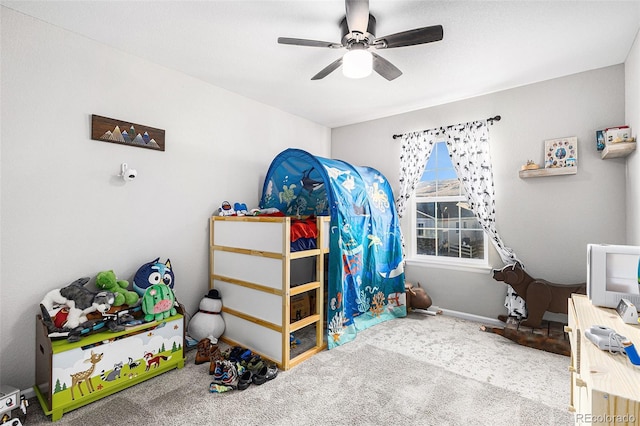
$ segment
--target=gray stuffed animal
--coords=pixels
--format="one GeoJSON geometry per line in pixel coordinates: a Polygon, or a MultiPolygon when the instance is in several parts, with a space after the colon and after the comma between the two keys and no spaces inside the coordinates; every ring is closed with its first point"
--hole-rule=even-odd
{"type": "Polygon", "coordinates": [[[102,291],[98,292],[92,291],[86,288],[85,284],[89,282],[90,278],[84,277],[78,279],[69,285],[60,289],[55,289],[46,294],[41,303],[48,311],[54,310],[54,306],[66,306],[70,309],[65,328],[76,328],[82,323],[87,321],[86,314],[97,311],[103,314],[109,310],[115,300],[115,293],[102,291]]]}

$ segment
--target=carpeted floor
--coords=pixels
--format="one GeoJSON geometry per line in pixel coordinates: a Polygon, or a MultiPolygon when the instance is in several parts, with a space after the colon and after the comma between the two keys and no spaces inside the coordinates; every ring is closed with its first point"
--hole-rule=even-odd
{"type": "MultiPolygon", "coordinates": [[[[338,424],[361,425],[393,424],[432,425],[573,425],[573,417],[567,410],[569,402],[569,358],[518,345],[500,336],[480,331],[480,324],[446,316],[429,316],[415,311],[406,318],[385,322],[360,333],[353,342],[319,354],[288,371],[281,371],[277,378],[260,386],[252,385],[246,390],[215,394],[209,393],[208,364],[194,365],[195,351],[188,352],[186,368],[172,371],[64,415],[58,424],[71,425],[99,424],[104,425],[140,424],[167,425],[317,425],[338,424]]],[[[25,425],[51,424],[34,398],[30,403],[25,425]]]]}

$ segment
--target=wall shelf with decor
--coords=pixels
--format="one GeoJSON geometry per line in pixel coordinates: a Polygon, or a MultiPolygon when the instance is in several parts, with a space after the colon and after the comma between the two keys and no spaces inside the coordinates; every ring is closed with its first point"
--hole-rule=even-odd
{"type": "Polygon", "coordinates": [[[606,145],[601,154],[601,159],[607,159],[625,157],[627,156],[636,149],[636,142],[622,142],[606,145]]]}
{"type": "Polygon", "coordinates": [[[537,169],[527,170],[519,170],[519,177],[523,179],[525,178],[546,177],[551,176],[568,175],[577,174],[577,167],[573,166],[571,167],[542,168],[537,169]]]}

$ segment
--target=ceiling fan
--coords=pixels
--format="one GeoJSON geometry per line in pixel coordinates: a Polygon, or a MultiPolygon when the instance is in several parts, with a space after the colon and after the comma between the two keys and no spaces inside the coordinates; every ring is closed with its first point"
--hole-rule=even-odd
{"type": "Polygon", "coordinates": [[[340,23],[342,37],[340,43],[295,38],[279,37],[277,43],[293,45],[330,48],[336,49],[345,47],[348,52],[342,57],[333,62],[310,79],[316,81],[325,77],[342,65],[345,75],[355,78],[364,77],[370,73],[372,69],[389,81],[393,80],[403,74],[400,70],[390,62],[368,49],[385,49],[423,44],[443,40],[443,27],[438,25],[413,29],[381,37],[375,37],[376,18],[369,13],[369,0],[345,0],[346,14],[340,23]],[[364,61],[365,65],[364,71],[351,61],[364,61]]]}

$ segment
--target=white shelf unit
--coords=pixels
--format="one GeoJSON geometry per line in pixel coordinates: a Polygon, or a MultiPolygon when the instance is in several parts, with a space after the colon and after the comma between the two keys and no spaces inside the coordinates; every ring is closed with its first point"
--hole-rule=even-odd
{"type": "Polygon", "coordinates": [[[212,216],[210,220],[210,288],[218,288],[223,302],[222,314],[226,328],[220,339],[229,344],[242,346],[278,364],[281,369],[287,370],[326,348],[324,328],[324,259],[329,250],[329,217],[316,217],[318,230],[317,249],[292,252],[290,246],[291,217],[245,216],[212,216]],[[315,274],[308,274],[316,279],[292,287],[291,278],[292,264],[295,259],[315,258],[315,274]],[[295,356],[291,357],[290,334],[308,326],[315,326],[315,344],[295,356]],[[314,296],[315,305],[310,315],[291,323],[290,309],[292,296],[305,293],[314,296]]]}

